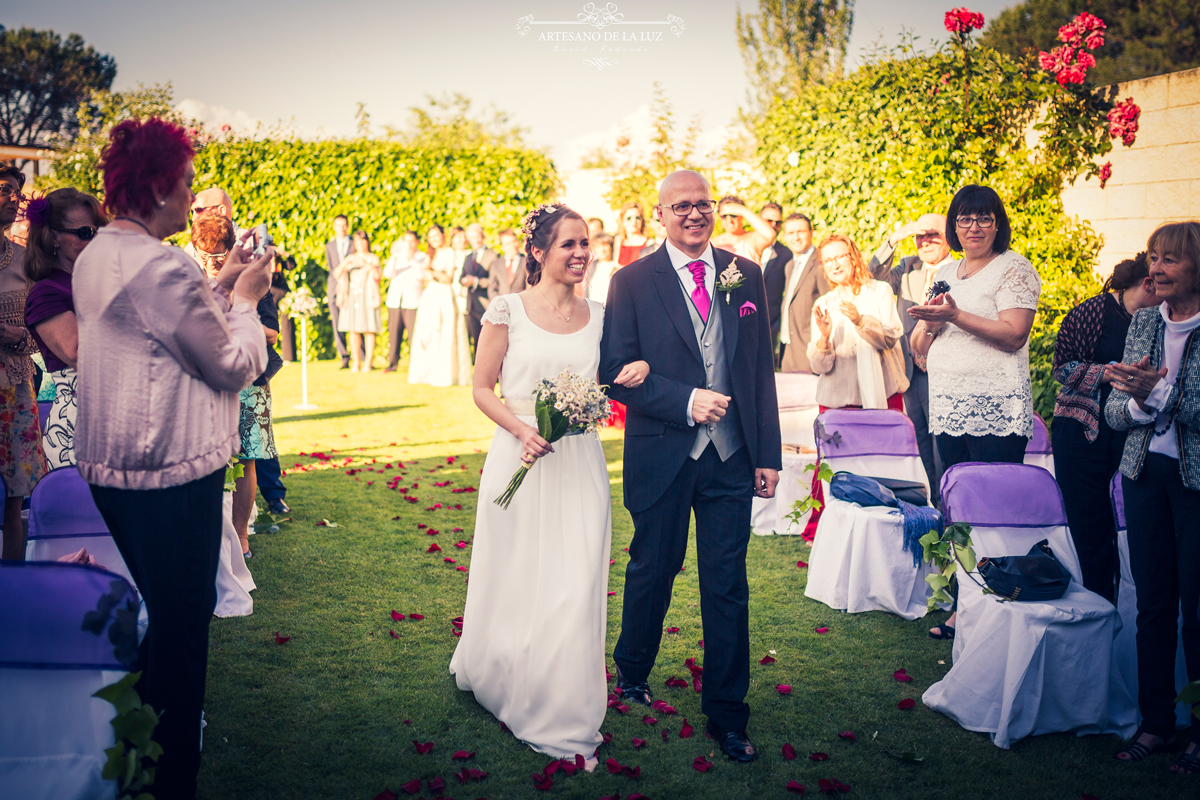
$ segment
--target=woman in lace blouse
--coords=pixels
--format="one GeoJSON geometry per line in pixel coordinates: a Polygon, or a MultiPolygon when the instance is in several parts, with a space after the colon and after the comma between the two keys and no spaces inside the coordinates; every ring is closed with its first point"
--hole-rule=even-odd
{"type": "MultiPolygon", "coordinates": [[[[1001,199],[992,188],[970,184],[957,191],[947,213],[947,243],[964,258],[939,268],[934,280],[946,282],[950,290],[908,310],[919,321],[909,337],[914,360],[928,369],[930,426],[945,468],[964,462],[996,462],[1021,463],[1034,426],[1027,342],[1040,296],[1040,277],[1027,259],[1009,249],[1012,230],[1001,199]]],[[[936,638],[953,638],[954,615],[930,632],[936,638]]]]}

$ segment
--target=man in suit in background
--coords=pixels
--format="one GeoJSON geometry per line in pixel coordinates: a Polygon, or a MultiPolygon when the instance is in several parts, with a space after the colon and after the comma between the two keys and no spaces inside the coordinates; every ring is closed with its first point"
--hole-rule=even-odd
{"type": "MultiPolygon", "coordinates": [[[[779,367],[778,343],[781,327],[781,311],[786,282],[785,269],[792,256],[791,252],[783,242],[777,239],[772,245],[764,250],[761,259],[770,322],[773,337],[776,367],[779,367]]],[[[778,233],[783,223],[783,209],[778,203],[768,202],[760,209],[759,216],[778,233]]]]}
{"type": "Polygon", "coordinates": [[[653,253],[666,241],[666,228],[655,214],[650,214],[650,223],[653,240],[641,249],[638,254],[639,259],[644,258],[653,253]]]}
{"type": "Polygon", "coordinates": [[[353,251],[352,243],[349,234],[348,218],[340,213],[334,218],[333,225],[335,236],[326,244],[325,251],[328,274],[327,281],[327,303],[334,333],[335,345],[341,361],[341,369],[349,369],[349,353],[346,342],[346,333],[338,331],[337,281],[334,276],[336,269],[342,260],[353,251]]]}
{"type": "Polygon", "coordinates": [[[786,283],[781,306],[780,355],[781,372],[812,372],[807,353],[807,347],[811,339],[811,318],[816,299],[831,290],[813,243],[813,229],[810,221],[804,214],[795,213],[788,215],[783,225],[783,238],[792,256],[785,268],[786,283]]]}
{"type": "Polygon", "coordinates": [[[526,256],[519,253],[519,236],[511,229],[503,229],[499,235],[501,257],[495,262],[488,288],[488,302],[498,296],[523,291],[526,287],[526,256]]]}
{"type": "Polygon", "coordinates": [[[475,222],[468,225],[466,229],[466,236],[471,249],[464,262],[460,283],[468,289],[467,327],[473,353],[477,346],[482,324],[482,318],[489,302],[489,291],[491,270],[501,261],[501,255],[485,245],[485,231],[480,223],[475,222]]]}

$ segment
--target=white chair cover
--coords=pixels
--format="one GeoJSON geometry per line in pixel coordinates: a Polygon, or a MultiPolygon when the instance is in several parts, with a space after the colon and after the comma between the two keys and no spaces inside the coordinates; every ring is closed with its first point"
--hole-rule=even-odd
{"type": "Polygon", "coordinates": [[[1044,422],[1039,415],[1034,413],[1034,433],[1027,446],[1023,462],[1028,465],[1041,467],[1049,472],[1053,476],[1055,472],[1053,456],[1049,433],[1044,422]]]}
{"type": "Polygon", "coordinates": [[[110,722],[117,712],[111,704],[90,695],[123,677],[136,648],[136,630],[129,617],[139,604],[134,590],[120,574],[78,564],[0,562],[0,606],[15,612],[0,616],[0,797],[27,800],[107,800],[116,796],[116,782],[101,779],[106,749],[114,745],[114,732],[110,722]],[[102,617],[97,612],[99,601],[106,596],[112,605],[102,617]],[[96,623],[88,629],[82,624],[90,611],[96,623]]]}
{"type": "Polygon", "coordinates": [[[815,397],[817,377],[806,373],[775,373],[782,442],[786,445],[802,449],[800,453],[785,451],[779,485],[773,498],[754,498],[752,505],[752,531],[758,535],[786,534],[797,535],[803,532],[807,519],[796,525],[786,518],[791,512],[795,502],[808,497],[811,474],[802,472],[805,466],[815,462],[816,456],[813,428],[818,409],[815,397]]]}
{"type": "Polygon", "coordinates": [[[958,464],[946,471],[941,486],[946,523],[966,522],[972,525],[972,542],[979,558],[1026,554],[1035,543],[1046,538],[1055,555],[1074,577],[1064,597],[1050,602],[1002,602],[993,595],[986,595],[971,576],[959,576],[958,613],[951,671],[922,695],[925,704],[957,721],[965,729],[989,733],[994,744],[1006,749],[1024,736],[1055,732],[1131,734],[1136,726],[1134,700],[1114,663],[1113,643],[1119,624],[1116,609],[1106,600],[1082,587],[1077,554],[1067,528],[1061,495],[1051,475],[1038,467],[1008,464],[958,464]]]}
{"type": "MultiPolygon", "coordinates": [[[[1117,471],[1110,484],[1110,492],[1117,528],[1120,574],[1117,602],[1117,608],[1122,622],[1122,626],[1114,642],[1114,661],[1132,695],[1136,698],[1138,685],[1136,640],[1137,624],[1137,606],[1136,587],[1133,581],[1130,568],[1127,531],[1125,520],[1121,474],[1117,471]]],[[[1175,663],[1176,689],[1181,690],[1188,682],[1182,642],[1182,615],[1180,615],[1178,641],[1175,663]]],[[[1189,726],[1192,718],[1188,706],[1184,704],[1176,704],[1176,728],[1185,728],[1189,726]]],[[[1138,720],[1140,725],[1141,717],[1139,709],[1138,720]]]]}
{"type": "MultiPolygon", "coordinates": [[[[817,526],[811,553],[805,595],[833,608],[855,613],[875,610],[888,611],[911,621],[924,616],[930,588],[924,579],[930,570],[925,564],[913,565],[913,556],[905,547],[903,519],[889,509],[865,508],[833,498],[827,484],[824,485],[825,507],[817,526]]],[[[817,419],[815,436],[822,459],[836,472],[847,471],[866,476],[907,480],[929,485],[917,448],[914,428],[906,414],[887,410],[828,410],[817,419]]]]}
{"type": "Polygon", "coordinates": [[[223,502],[223,533],[220,556],[216,580],[217,600],[214,615],[220,617],[250,616],[253,612],[253,600],[249,593],[256,588],[255,584],[243,556],[241,545],[232,521],[232,492],[225,492],[223,502]]]}

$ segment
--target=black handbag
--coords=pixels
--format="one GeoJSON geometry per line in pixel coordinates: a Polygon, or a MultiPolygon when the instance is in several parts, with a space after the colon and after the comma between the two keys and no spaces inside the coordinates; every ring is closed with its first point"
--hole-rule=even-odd
{"type": "Polygon", "coordinates": [[[1032,547],[1027,555],[992,558],[981,558],[978,563],[978,571],[989,589],[1007,599],[1019,601],[1042,602],[1061,598],[1066,592],[1071,579],[1069,571],[1057,560],[1044,538],[1032,547]]]}

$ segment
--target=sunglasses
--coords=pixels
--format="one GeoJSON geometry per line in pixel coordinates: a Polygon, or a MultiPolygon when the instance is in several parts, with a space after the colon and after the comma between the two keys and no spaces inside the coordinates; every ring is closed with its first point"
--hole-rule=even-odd
{"type": "Polygon", "coordinates": [[[63,228],[52,228],[53,231],[61,233],[68,233],[73,235],[83,241],[89,241],[93,239],[97,233],[98,229],[92,226],[85,226],[71,229],[63,228]]]}
{"type": "Polygon", "coordinates": [[[192,207],[191,211],[196,215],[199,216],[216,207],[217,206],[211,206],[209,207],[192,207]]]}

